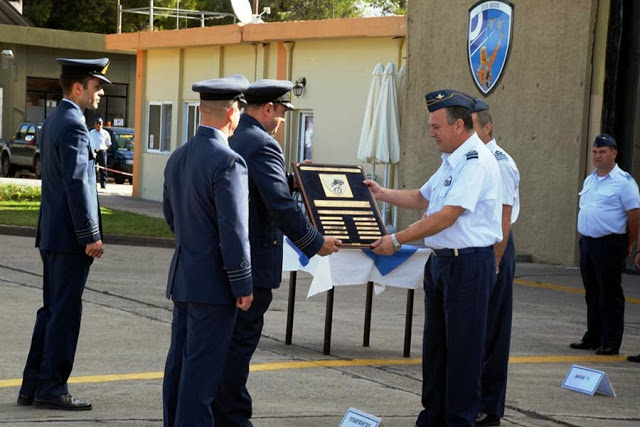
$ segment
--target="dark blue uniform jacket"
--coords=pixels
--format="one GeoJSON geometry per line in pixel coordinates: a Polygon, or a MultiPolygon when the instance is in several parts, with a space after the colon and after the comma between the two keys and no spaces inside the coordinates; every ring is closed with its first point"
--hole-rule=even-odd
{"type": "Polygon", "coordinates": [[[83,114],[74,104],[63,100],[52,114],[46,119],[42,128],[40,150],[42,170],[42,192],[36,239],[36,246],[43,250],[66,252],[84,252],[86,244],[101,240],[100,225],[100,217],[96,184],[95,163],[93,152],[90,148],[90,140],[83,114]],[[66,189],[66,197],[62,194],[62,189],[66,189]]]}
{"type": "Polygon", "coordinates": [[[251,264],[248,234],[248,184],[246,164],[238,154],[231,150],[221,136],[212,128],[200,126],[195,136],[187,143],[174,151],[166,166],[164,174],[163,209],[166,221],[175,234],[175,251],[170,267],[166,296],[178,302],[189,302],[213,304],[234,304],[235,297],[252,295],[251,264]]]}
{"type": "Polygon", "coordinates": [[[277,141],[269,135],[258,121],[247,114],[242,114],[238,127],[231,138],[230,145],[246,161],[249,173],[249,236],[251,244],[251,252],[254,286],[258,288],[276,288],[280,285],[282,273],[283,243],[283,232],[306,255],[310,257],[316,254],[323,245],[324,238],[308,221],[305,213],[301,211],[292,195],[287,179],[283,153],[277,141]]]}

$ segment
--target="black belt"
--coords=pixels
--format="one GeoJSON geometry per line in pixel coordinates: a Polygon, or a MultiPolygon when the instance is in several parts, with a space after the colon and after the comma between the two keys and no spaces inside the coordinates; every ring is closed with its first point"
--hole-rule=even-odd
{"type": "Polygon", "coordinates": [[[617,234],[613,233],[615,234],[611,234],[599,237],[592,237],[583,235],[586,239],[593,240],[599,240],[620,239],[627,239],[627,234],[617,234]]]}
{"type": "Polygon", "coordinates": [[[457,249],[432,249],[434,254],[439,257],[446,257],[457,256],[467,254],[474,253],[486,250],[493,246],[489,246],[487,247],[472,247],[457,249]]]}

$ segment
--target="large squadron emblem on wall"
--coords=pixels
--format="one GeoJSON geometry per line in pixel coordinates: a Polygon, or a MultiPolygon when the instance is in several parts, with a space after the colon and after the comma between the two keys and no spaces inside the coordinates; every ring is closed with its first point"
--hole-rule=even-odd
{"type": "Polygon", "coordinates": [[[489,94],[496,86],[505,69],[511,44],[513,25],[513,6],[510,2],[503,0],[481,0],[473,5],[469,11],[468,40],[468,58],[472,76],[479,90],[485,95],[489,94]]]}

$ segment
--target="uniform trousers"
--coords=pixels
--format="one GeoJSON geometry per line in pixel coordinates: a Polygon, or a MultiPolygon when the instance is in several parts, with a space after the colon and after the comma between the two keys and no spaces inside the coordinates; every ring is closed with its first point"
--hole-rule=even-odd
{"type": "Polygon", "coordinates": [[[587,330],[582,340],[595,346],[611,347],[619,350],[623,336],[625,299],[621,283],[626,260],[627,235],[612,234],[598,238],[582,236],[580,240],[580,269],[585,289],[585,298],[587,306],[587,330]]]}
{"type": "Polygon", "coordinates": [[[424,280],[425,302],[425,320],[423,342],[423,379],[422,402],[424,409],[420,414],[416,423],[417,427],[466,426],[475,426],[475,418],[480,408],[480,384],[488,302],[491,289],[495,282],[496,272],[493,245],[455,256],[430,256],[425,268],[424,280]]]}
{"type": "Polygon", "coordinates": [[[226,360],[222,383],[218,391],[218,395],[213,406],[216,421],[220,427],[248,427],[252,426],[250,419],[252,415],[252,399],[246,386],[249,374],[249,367],[252,356],[258,345],[264,323],[264,315],[272,300],[272,289],[262,288],[254,288],[254,300],[249,310],[239,312],[234,329],[229,352],[226,360]]]}
{"type": "MultiPolygon", "coordinates": [[[[97,162],[102,168],[107,167],[107,150],[98,150],[96,153],[97,162]]],[[[105,188],[107,184],[108,174],[106,170],[101,168],[99,171],[100,184],[102,188],[105,188]]]]}
{"type": "Polygon", "coordinates": [[[173,318],[171,332],[171,343],[165,367],[163,386],[163,404],[164,426],[191,427],[210,427],[216,425],[211,407],[216,397],[216,393],[222,378],[222,373],[237,313],[236,304],[205,304],[174,301],[173,318]]]}
{"type": "Polygon", "coordinates": [[[67,382],[73,366],[80,328],[82,312],[82,295],[93,259],[82,252],[70,253],[40,250],[43,263],[43,305],[37,312],[30,348],[25,366],[20,394],[30,396],[34,396],[36,400],[50,400],[59,396],[68,394],[67,382]]]}
{"type": "Polygon", "coordinates": [[[487,315],[487,325],[484,352],[481,386],[481,412],[503,417],[505,404],[512,319],[513,293],[513,283],[516,265],[514,240],[510,232],[504,254],[500,263],[495,285],[490,296],[487,315]]]}

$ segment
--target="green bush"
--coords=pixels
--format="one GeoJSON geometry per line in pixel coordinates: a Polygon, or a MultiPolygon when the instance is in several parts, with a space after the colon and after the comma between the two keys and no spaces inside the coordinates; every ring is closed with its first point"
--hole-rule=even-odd
{"type": "Polygon", "coordinates": [[[39,202],[41,198],[41,188],[34,186],[19,186],[12,184],[8,184],[4,185],[0,185],[0,201],[26,201],[39,202]]]}

